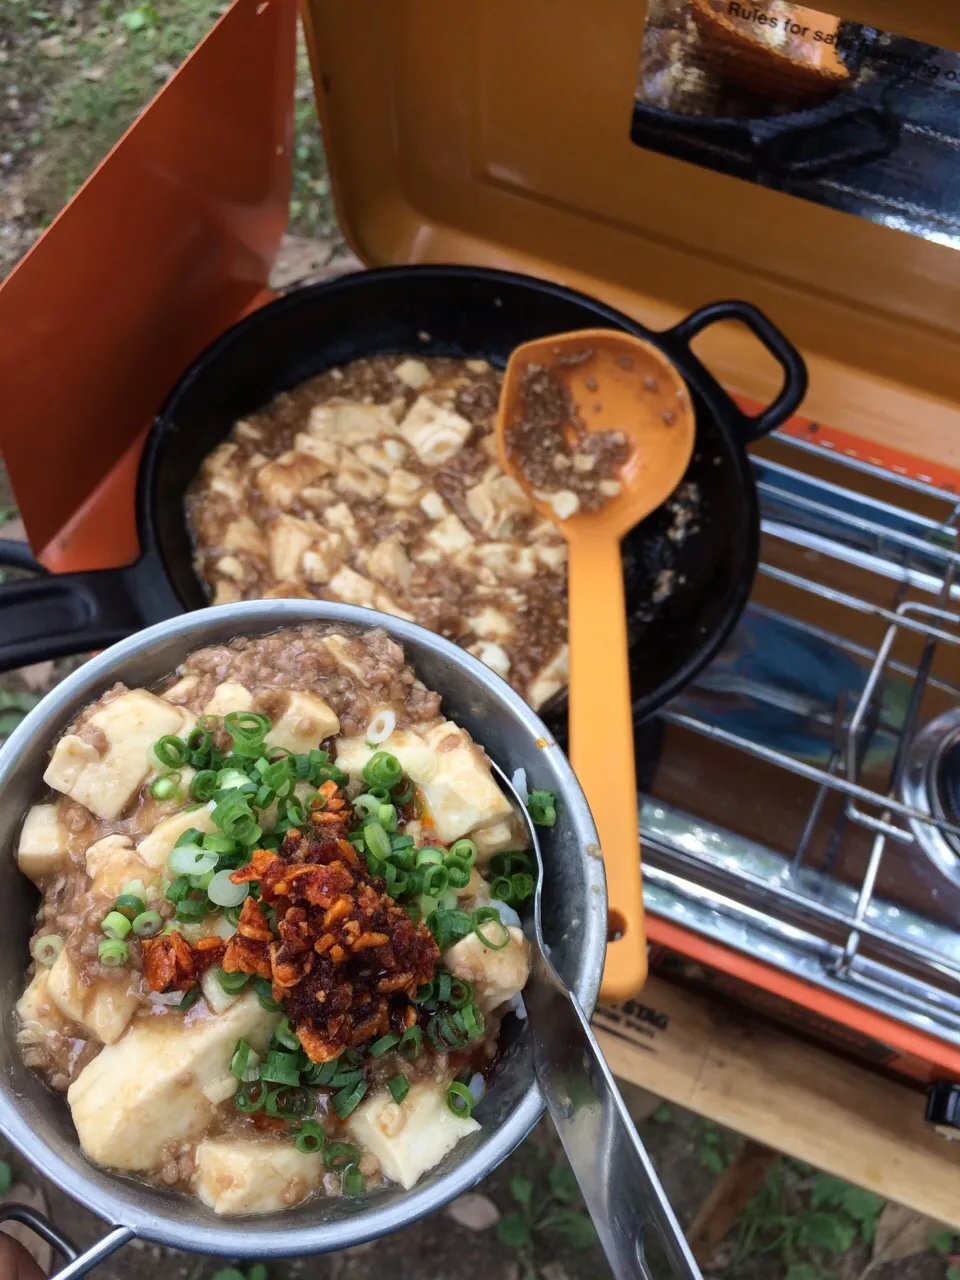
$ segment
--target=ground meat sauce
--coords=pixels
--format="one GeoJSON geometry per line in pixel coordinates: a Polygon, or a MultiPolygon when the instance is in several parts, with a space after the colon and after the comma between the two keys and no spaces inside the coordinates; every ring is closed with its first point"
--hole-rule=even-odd
{"type": "Polygon", "coordinates": [[[465,647],[503,676],[536,708],[565,686],[567,678],[566,546],[550,522],[540,519],[516,482],[503,474],[496,457],[494,425],[502,375],[484,361],[378,355],[335,368],[275,397],[265,408],[236,424],[227,441],[209,456],[187,494],[187,513],[194,541],[196,568],[216,603],[264,597],[315,597],[375,608],[417,622],[465,647]]]}
{"type": "MultiPolygon", "coordinates": [[[[583,423],[567,385],[550,367],[531,363],[523,373],[518,416],[506,424],[505,441],[508,457],[518,466],[539,499],[548,502],[561,518],[597,511],[620,493],[619,473],[631,450],[622,431],[589,431],[583,423]]],[[[582,353],[558,357],[558,363],[588,363],[594,352],[586,348],[582,353]]]]}
{"type": "MultiPolygon", "coordinates": [[[[138,860],[141,841],[157,838],[158,823],[180,819],[179,835],[208,812],[183,793],[159,801],[150,792],[161,770],[151,753],[143,780],[116,817],[104,818],[56,789],[42,798],[58,826],[63,852],[56,866],[35,878],[43,894],[30,950],[46,939],[61,944],[54,961],[32,963],[29,986],[20,1003],[18,1040],[25,1061],[61,1093],[79,1081],[107,1043],[119,1047],[140,1028],[170,1026],[172,1034],[211,1024],[224,1010],[211,1003],[207,982],[219,972],[249,983],[240,999],[250,1000],[258,980],[278,1017],[283,1012],[305,1062],[318,1066],[367,1052],[376,1039],[419,1028],[423,1049],[413,1056],[398,1053],[396,1043],[354,1065],[371,1095],[398,1075],[442,1091],[456,1075],[466,1080],[488,1071],[496,1059],[500,1019],[496,1000],[477,1014],[479,1029],[468,1041],[436,1039],[432,1021],[451,1012],[422,996],[436,976],[449,972],[433,935],[409,900],[398,903],[356,839],[362,818],[352,799],[369,784],[336,768],[339,742],[362,743],[373,714],[390,710],[398,732],[425,734],[442,725],[437,751],[466,742],[475,766],[487,771],[486,758],[441,714],[440,697],[419,682],[399,646],[381,631],[356,632],[327,625],[307,625],[197,650],[152,695],[116,685],[77,716],[67,732],[102,756],[118,745],[94,718],[122,698],[149,698],[165,717],[179,707],[186,726],[206,726],[211,749],[233,760],[230,721],[204,710],[230,689],[252,695],[252,708],[277,723],[295,695],[322,699],[340,726],[314,746],[326,752],[334,776],[318,784],[297,824],[278,818],[272,847],[254,847],[228,874],[232,885],[250,887],[232,925],[202,892],[204,917],[184,925],[169,891],[173,871],[138,860]],[[117,968],[101,962],[102,925],[121,892],[138,894],[166,926],[151,937],[127,934],[128,958],[117,968]],[[127,1007],[126,1019],[109,1034],[105,1029],[118,1007],[127,1007]],[[133,887],[123,887],[133,859],[133,887]]],[[[203,1195],[203,1145],[227,1140],[292,1142],[297,1129],[288,1118],[235,1106],[228,1087],[202,1133],[172,1134],[148,1166],[128,1166],[148,1180],[203,1195]]],[[[445,854],[420,791],[405,778],[396,790],[396,833],[418,850],[429,845],[445,854]]],[[[332,1140],[356,1142],[333,1103],[336,1090],[316,1087],[309,1114],[332,1140]]],[[[313,1190],[339,1194],[342,1174],[327,1169],[313,1186],[294,1176],[281,1192],[282,1203],[297,1203],[313,1190]]],[[[476,869],[453,900],[462,919],[489,900],[489,888],[476,869]]],[[[360,1150],[357,1164],[367,1187],[382,1180],[379,1162],[370,1151],[360,1150]]],[[[128,1124],[119,1085],[101,1132],[128,1124]]],[[[117,1164],[92,1152],[71,1091],[70,1103],[84,1149],[98,1164],[117,1164]]],[[[204,1063],[189,1063],[174,1083],[189,1091],[204,1063]]],[[[527,973],[526,947],[519,935],[512,942],[520,968],[518,991],[527,973]]],[[[123,1151],[138,1150],[133,1134],[123,1151]]],[[[203,1103],[186,1098],[186,1112],[203,1103]]],[[[17,853],[25,870],[23,839],[17,853]]]]}

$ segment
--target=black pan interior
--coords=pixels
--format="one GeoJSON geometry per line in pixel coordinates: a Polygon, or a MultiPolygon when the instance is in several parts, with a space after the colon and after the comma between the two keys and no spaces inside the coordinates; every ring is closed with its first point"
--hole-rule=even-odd
{"type": "MultiPolygon", "coordinates": [[[[161,412],[148,443],[141,479],[139,516],[144,547],[157,553],[184,608],[201,608],[208,600],[194,572],[183,495],[206,455],[223,440],[238,419],[266,404],[274,395],[331,366],[372,354],[406,353],[483,358],[503,367],[515,345],[549,333],[604,324],[651,336],[621,314],[589,298],[528,277],[456,267],[418,267],[369,272],[290,294],[241,322],[204,353],[177,386],[161,412]]],[[[706,386],[698,387],[695,367],[686,366],[682,347],[668,351],[688,377],[697,410],[697,445],[687,478],[699,487],[698,531],[680,545],[666,535],[673,518],[662,508],[630,533],[624,544],[625,579],[630,617],[631,667],[637,715],[647,714],[681,687],[715,652],[736,620],[749,592],[756,555],[757,523],[755,494],[747,462],[706,386]],[[672,569],[675,588],[662,604],[651,604],[659,573],[672,569]]],[[[562,707],[549,719],[561,731],[562,707]]]]}

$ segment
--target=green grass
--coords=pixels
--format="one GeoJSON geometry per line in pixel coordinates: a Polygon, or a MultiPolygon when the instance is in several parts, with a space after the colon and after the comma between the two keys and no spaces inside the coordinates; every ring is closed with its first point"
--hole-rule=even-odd
{"type": "MultiPolygon", "coordinates": [[[[117,0],[0,0],[0,158],[0,174],[20,175],[29,218],[40,227],[48,223],[228,6],[213,0],[160,0],[135,4],[117,0]]],[[[301,42],[298,53],[294,179],[290,229],[304,235],[322,237],[337,235],[307,59],[301,42]]]]}

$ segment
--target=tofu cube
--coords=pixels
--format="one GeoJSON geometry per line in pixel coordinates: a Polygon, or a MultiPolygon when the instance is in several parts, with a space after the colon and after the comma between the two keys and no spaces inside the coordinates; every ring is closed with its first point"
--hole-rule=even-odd
{"type": "Polygon", "coordinates": [[[182,733],[184,726],[184,711],[145,690],[130,690],[118,696],[90,717],[89,723],[103,734],[107,747],[103,754],[79,736],[67,734],[57,743],[43,780],[53,789],[68,795],[100,818],[115,819],[123,813],[156,765],[150,748],[162,735],[182,733]]]}
{"type": "Polygon", "coordinates": [[[511,805],[492,777],[488,760],[464,731],[452,722],[445,722],[431,729],[425,736],[426,744],[436,752],[437,772],[433,778],[419,785],[430,816],[443,843],[447,845],[478,827],[512,815],[511,805]]]}
{"type": "Polygon", "coordinates": [[[376,584],[347,566],[341,566],[329,581],[329,589],[344,603],[370,608],[373,604],[376,584]]]}
{"type": "Polygon", "coordinates": [[[65,1017],[88,1030],[90,1034],[106,1045],[116,1044],[128,1026],[140,1002],[137,993],[131,989],[131,978],[129,972],[114,978],[99,979],[87,986],[83,983],[68,950],[63,948],[49,972],[47,991],[51,1000],[65,1017]]]}
{"type": "Polygon", "coordinates": [[[432,380],[432,376],[428,367],[421,361],[411,358],[407,358],[397,365],[393,372],[406,385],[414,390],[418,390],[432,380]]]}
{"type": "Polygon", "coordinates": [[[407,776],[416,784],[421,786],[437,776],[439,768],[437,754],[420,735],[410,729],[395,729],[385,740],[375,745],[369,743],[362,737],[338,739],[336,745],[336,765],[354,779],[359,779],[365,766],[377,751],[386,751],[396,756],[407,776]]]}
{"type": "Polygon", "coordinates": [[[356,403],[318,405],[311,410],[308,422],[308,429],[311,434],[322,436],[329,435],[339,443],[352,447],[360,443],[375,440],[382,434],[393,434],[397,428],[388,406],[356,403]]]}
{"type": "Polygon", "coordinates": [[[268,745],[283,747],[295,753],[304,753],[319,746],[320,742],[337,734],[340,726],[337,716],[326,702],[314,694],[299,691],[290,693],[286,709],[263,739],[268,745]]]}
{"type": "Polygon", "coordinates": [[[455,1116],[446,1105],[445,1084],[430,1080],[412,1084],[404,1103],[396,1104],[387,1090],[381,1090],[359,1106],[347,1120],[346,1127],[353,1142],[377,1158],[384,1175],[409,1191],[425,1172],[435,1167],[461,1139],[481,1128],[475,1119],[455,1116]]]}
{"type": "Polygon", "coordinates": [[[204,707],[204,714],[222,717],[232,712],[241,712],[250,710],[253,702],[253,696],[247,688],[238,682],[228,681],[217,686],[212,696],[204,707]]]}
{"type": "Polygon", "coordinates": [[[194,1189],[201,1200],[218,1214],[240,1215],[273,1212],[297,1205],[320,1185],[324,1167],[322,1155],[300,1153],[291,1141],[235,1139],[220,1138],[202,1141],[197,1147],[194,1189]]]}
{"type": "Polygon", "coordinates": [[[65,867],[69,859],[68,833],[59,818],[59,806],[55,803],[33,805],[29,810],[21,831],[17,854],[18,865],[23,872],[36,883],[65,867]]]}
{"type": "Polygon", "coordinates": [[[460,450],[473,429],[469,421],[448,407],[434,402],[427,395],[420,395],[413,404],[401,423],[400,432],[414,450],[422,463],[429,466],[437,466],[448,461],[460,450]]]}
{"type": "MultiPolygon", "coordinates": [[[[492,1011],[511,999],[523,989],[529,976],[528,944],[519,928],[508,926],[510,941],[501,949],[488,948],[475,933],[468,934],[444,953],[444,961],[454,975],[472,983],[477,1001],[484,1012],[492,1011]]],[[[496,929],[495,921],[489,928],[496,929]]]]}
{"type": "Polygon", "coordinates": [[[160,822],[139,844],[136,851],[140,860],[155,873],[162,872],[179,837],[190,828],[195,828],[205,834],[213,834],[217,829],[212,819],[213,801],[201,807],[182,811],[160,822]]]}
{"type": "Polygon", "coordinates": [[[92,882],[91,891],[106,898],[118,896],[122,891],[123,885],[132,880],[140,880],[146,885],[157,878],[156,872],[142,861],[134,847],[132,839],[126,836],[115,834],[100,839],[89,846],[85,855],[86,870],[92,882]]]}
{"type": "Polygon", "coordinates": [[[57,1007],[51,999],[48,989],[50,969],[40,968],[28,985],[16,1006],[16,1011],[20,1021],[18,1040],[23,1046],[39,1046],[51,1037],[61,1035],[66,1029],[66,1025],[57,1007]]]}
{"type": "Polygon", "coordinates": [[[165,1145],[172,1141],[190,1141],[200,1136],[213,1119],[217,1109],[203,1090],[226,1076],[238,1038],[245,1038],[257,1052],[263,1052],[280,1016],[263,1011],[255,994],[250,992],[219,1017],[202,1008],[185,1018],[174,1011],[136,1024],[117,1044],[109,1045],[82,1071],[66,1095],[83,1151],[96,1163],[127,1171],[150,1170],[161,1164],[165,1145]]]}

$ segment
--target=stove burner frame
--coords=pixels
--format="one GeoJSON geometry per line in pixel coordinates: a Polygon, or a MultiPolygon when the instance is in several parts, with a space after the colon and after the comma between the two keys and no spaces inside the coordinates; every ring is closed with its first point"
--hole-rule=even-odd
{"type": "MultiPolygon", "coordinates": [[[[671,703],[659,719],[815,784],[814,798],[792,858],[647,796],[640,796],[646,906],[653,914],[915,1030],[960,1046],[960,920],[956,931],[886,900],[876,893],[877,876],[890,843],[914,844],[930,856],[931,841],[950,849],[946,836],[960,833],[917,789],[917,772],[926,768],[924,730],[916,729],[924,692],[931,681],[960,701],[960,688],[938,681],[930,673],[938,646],[960,646],[960,586],[957,582],[960,496],[923,480],[897,474],[863,459],[832,452],[829,458],[853,473],[849,487],[777,461],[754,457],[766,545],[780,543],[816,553],[893,583],[898,601],[893,609],[762,560],[759,575],[888,625],[876,650],[792,617],[790,623],[868,662],[865,682],[846,721],[836,726],[836,742],[825,769],[720,727],[671,703]],[[804,864],[810,841],[830,794],[842,796],[844,817],[873,834],[868,863],[858,887],[804,864]],[[912,685],[886,790],[881,791],[862,782],[863,739],[886,671],[910,678],[912,685]],[[923,639],[923,649],[915,668],[891,656],[898,636],[905,631],[923,639]],[[857,475],[896,485],[902,506],[874,498],[855,488],[857,475]],[[945,504],[946,514],[939,521],[910,508],[914,496],[945,504]],[[936,598],[932,604],[902,598],[909,587],[936,598]]],[[[800,455],[824,457],[824,447],[780,433],[774,438],[800,455]]]]}

